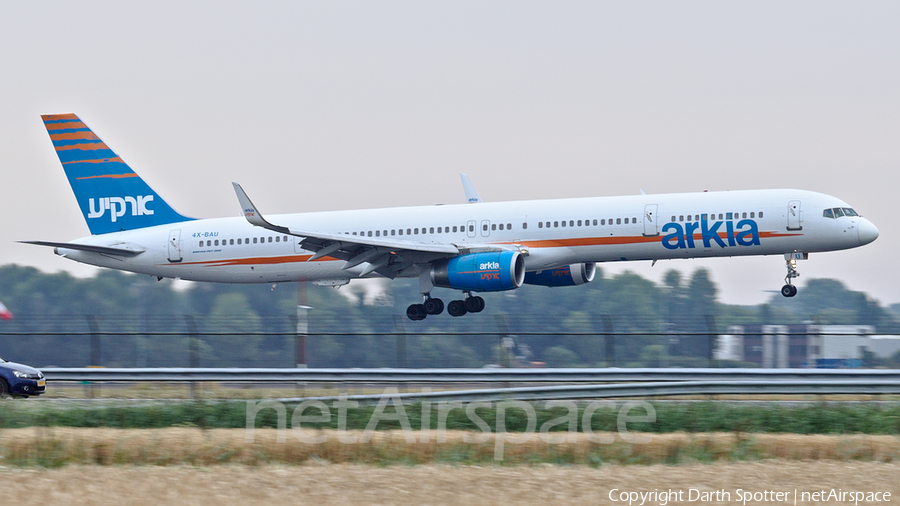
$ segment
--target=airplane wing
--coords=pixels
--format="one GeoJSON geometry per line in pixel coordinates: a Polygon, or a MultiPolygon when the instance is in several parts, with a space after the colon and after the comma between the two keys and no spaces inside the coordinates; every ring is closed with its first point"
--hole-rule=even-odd
{"type": "Polygon", "coordinates": [[[116,256],[133,257],[145,252],[144,248],[116,247],[89,245],[73,243],[40,241],[17,241],[22,243],[74,250],[84,251],[103,254],[116,256]]]}
{"type": "Polygon", "coordinates": [[[426,263],[441,258],[457,256],[462,252],[457,246],[447,243],[426,243],[413,241],[370,237],[305,230],[281,226],[271,223],[263,217],[238,183],[232,183],[246,219],[253,225],[280,233],[303,238],[300,244],[303,249],[314,252],[309,261],[313,261],[327,256],[347,261],[342,269],[349,269],[366,262],[370,264],[361,272],[360,276],[375,272],[391,278],[416,264],[426,263]]]}

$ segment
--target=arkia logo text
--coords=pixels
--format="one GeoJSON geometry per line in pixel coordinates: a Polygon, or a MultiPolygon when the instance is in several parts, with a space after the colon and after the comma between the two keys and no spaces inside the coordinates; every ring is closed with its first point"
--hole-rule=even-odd
{"type": "Polygon", "coordinates": [[[687,222],[683,227],[680,223],[670,222],[662,227],[662,231],[667,234],[662,238],[662,245],[668,249],[691,249],[696,247],[695,240],[700,239],[704,248],[710,248],[714,243],[721,248],[739,246],[758,246],[760,242],[759,230],[756,222],[748,219],[738,221],[736,225],[732,220],[710,222],[705,219],[698,222],[687,222]]]}
{"type": "Polygon", "coordinates": [[[129,206],[132,216],[153,215],[153,210],[147,208],[147,203],[153,200],[154,196],[150,195],[147,196],[127,197],[108,197],[95,199],[90,197],[89,202],[89,209],[88,218],[102,218],[108,209],[110,213],[111,222],[116,222],[118,218],[124,216],[129,206]]]}

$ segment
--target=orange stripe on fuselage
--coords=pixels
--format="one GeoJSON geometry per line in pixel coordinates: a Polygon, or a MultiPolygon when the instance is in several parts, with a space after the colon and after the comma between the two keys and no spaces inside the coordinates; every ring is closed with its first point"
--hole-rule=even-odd
{"type": "MultiPolygon", "coordinates": [[[[645,237],[643,236],[618,236],[616,237],[574,238],[570,239],[553,239],[547,240],[527,241],[519,243],[498,243],[501,244],[521,244],[525,246],[536,248],[559,247],[597,246],[608,245],[623,245],[662,242],[662,236],[645,237]]],[[[760,239],[769,238],[799,236],[803,234],[791,233],[784,233],[763,231],[758,233],[760,239]]],[[[722,239],[727,241],[728,237],[727,232],[720,232],[716,234],[722,239]]],[[[694,233],[693,236],[694,241],[703,241],[703,235],[694,233]]]]}
{"type": "MultiPolygon", "coordinates": [[[[270,265],[305,262],[309,261],[312,255],[292,255],[288,256],[268,257],[258,257],[242,258],[179,263],[178,265],[199,265],[215,267],[224,266],[251,265],[270,265]]],[[[335,258],[326,256],[312,261],[314,262],[329,261],[339,261],[335,258]]]]}

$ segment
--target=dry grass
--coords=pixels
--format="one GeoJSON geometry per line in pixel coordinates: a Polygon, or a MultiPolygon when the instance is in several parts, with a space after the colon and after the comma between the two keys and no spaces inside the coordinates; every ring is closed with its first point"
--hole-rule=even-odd
{"type": "MultiPolygon", "coordinates": [[[[433,431],[425,442],[421,432],[411,432],[418,440],[408,441],[403,431],[374,431],[368,441],[347,444],[338,440],[338,431],[303,431],[306,437],[326,437],[325,442],[318,444],[302,443],[291,430],[283,432],[284,442],[279,441],[279,432],[273,429],[256,429],[253,442],[245,442],[246,431],[242,429],[200,429],[196,428],[134,429],[32,427],[0,430],[0,465],[56,467],[73,464],[128,465],[207,465],[226,464],[255,465],[318,462],[365,464],[493,463],[498,447],[493,439],[476,443],[466,441],[482,433],[448,431],[444,442],[436,442],[437,432],[433,431]]],[[[900,439],[894,436],[863,435],[833,436],[822,435],[702,433],[640,434],[647,442],[629,443],[616,436],[612,444],[600,444],[579,433],[573,442],[549,443],[536,434],[521,443],[500,445],[504,464],[526,464],[545,463],[599,465],[609,463],[640,464],[664,464],[771,459],[895,462],[900,456],[900,439]]],[[[345,435],[358,439],[365,434],[361,431],[349,431],[345,435]]]]}
{"type": "MultiPolygon", "coordinates": [[[[378,467],[346,464],[311,463],[299,466],[273,466],[251,467],[231,465],[201,468],[179,466],[167,467],[116,467],[74,466],[51,470],[35,468],[0,469],[4,497],[12,504],[118,505],[163,504],[220,506],[224,504],[265,504],[269,506],[313,504],[457,504],[471,506],[502,504],[530,505],[535,504],[613,504],[609,498],[610,490],[631,491],[682,490],[686,500],[689,488],[727,491],[732,495],[727,502],[705,502],[701,504],[740,504],[735,491],[814,491],[836,489],[859,491],[890,491],[893,503],[900,494],[900,465],[871,462],[797,461],[767,461],[763,462],[674,466],[602,466],[598,468],[549,465],[504,467],[500,466],[461,466],[439,465],[378,467]]],[[[689,504],[675,501],[668,504],[689,504]]]]}

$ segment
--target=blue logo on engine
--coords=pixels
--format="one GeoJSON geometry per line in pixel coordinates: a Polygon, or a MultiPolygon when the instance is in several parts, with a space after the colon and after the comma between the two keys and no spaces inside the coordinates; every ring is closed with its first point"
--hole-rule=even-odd
{"type": "Polygon", "coordinates": [[[710,248],[714,243],[723,248],[727,247],[760,245],[758,226],[754,220],[744,219],[734,224],[733,220],[711,222],[704,220],[697,222],[688,222],[683,224],[672,222],[665,224],[662,228],[662,232],[666,233],[662,239],[663,246],[670,250],[695,248],[695,232],[699,232],[704,248],[710,248]]]}

